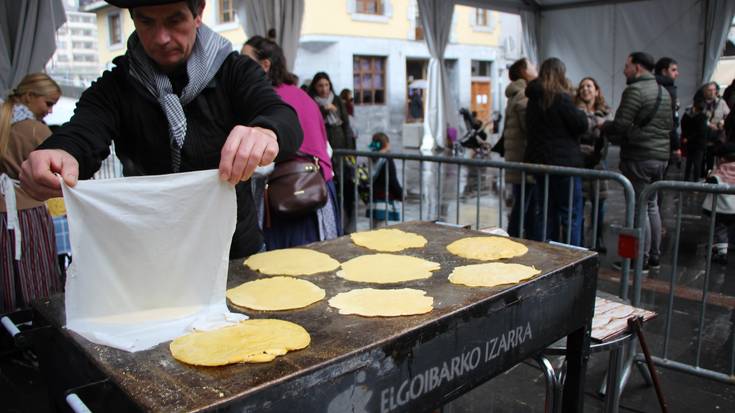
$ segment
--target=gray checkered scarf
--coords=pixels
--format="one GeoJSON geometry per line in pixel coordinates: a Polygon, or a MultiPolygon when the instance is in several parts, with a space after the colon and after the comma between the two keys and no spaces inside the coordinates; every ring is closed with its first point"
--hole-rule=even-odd
{"type": "Polygon", "coordinates": [[[135,79],[158,101],[166,116],[169,126],[172,166],[173,172],[179,172],[181,165],[181,152],[187,133],[187,120],[182,107],[194,100],[210,82],[217,72],[227,56],[232,52],[232,46],[230,42],[204,25],[197,30],[196,41],[191,54],[186,63],[187,67],[188,83],[181,92],[181,96],[177,96],[167,75],[159,70],[145,52],[135,31],[128,39],[128,50],[126,54],[130,63],[129,74],[135,79]]]}

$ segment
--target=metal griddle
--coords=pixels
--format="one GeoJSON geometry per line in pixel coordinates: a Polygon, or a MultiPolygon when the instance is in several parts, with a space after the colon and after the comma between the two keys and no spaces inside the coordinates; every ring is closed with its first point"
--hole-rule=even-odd
{"type": "MultiPolygon", "coordinates": [[[[167,341],[148,351],[131,353],[92,343],[64,328],[63,295],[35,305],[34,325],[43,327],[32,332],[36,350],[57,402],[72,390],[94,411],[131,411],[190,412],[206,411],[345,412],[423,411],[439,406],[535,354],[564,336],[568,336],[568,375],[564,396],[564,412],[582,411],[582,386],[595,296],[598,262],[595,253],[523,240],[530,250],[525,256],[504,261],[532,265],[543,273],[527,282],[512,287],[472,288],[450,284],[447,278],[454,266],[479,263],[451,255],[445,248],[451,241],[482,233],[425,222],[411,222],[394,227],[421,234],[429,240],[427,247],[402,252],[441,263],[441,269],[428,279],[403,283],[399,286],[422,289],[434,298],[434,310],[428,314],[393,318],[369,318],[340,314],[326,303],[335,294],[368,285],[337,278],[334,272],[304,277],[325,289],[328,298],[301,310],[264,312],[232,308],[255,318],[278,318],[301,324],[311,335],[311,346],[262,364],[239,364],[220,367],[196,367],[180,363],[171,357],[167,341]]],[[[353,244],[348,237],[308,245],[342,262],[371,251],[353,244]]],[[[228,288],[260,277],[237,260],[230,263],[228,288]]]]}

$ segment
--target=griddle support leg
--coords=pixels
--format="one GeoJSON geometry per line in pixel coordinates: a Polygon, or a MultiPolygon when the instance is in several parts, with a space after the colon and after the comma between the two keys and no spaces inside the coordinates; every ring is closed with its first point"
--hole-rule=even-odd
{"type": "Polygon", "coordinates": [[[566,354],[567,370],[567,376],[564,385],[562,403],[562,411],[566,413],[582,413],[584,401],[584,381],[586,372],[587,362],[589,358],[588,352],[590,340],[589,331],[589,325],[571,333],[567,338],[567,350],[566,354]]]}

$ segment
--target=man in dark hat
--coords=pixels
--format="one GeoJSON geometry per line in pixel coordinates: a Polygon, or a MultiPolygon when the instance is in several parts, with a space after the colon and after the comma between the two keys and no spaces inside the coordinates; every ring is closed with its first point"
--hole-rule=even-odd
{"type": "Polygon", "coordinates": [[[110,143],[113,139],[126,176],[162,174],[218,168],[221,178],[236,186],[238,204],[237,223],[230,253],[233,259],[256,253],[262,245],[248,180],[256,167],[290,155],[299,147],[303,136],[295,111],[279,98],[257,63],[233,51],[231,43],[201,23],[205,0],[172,1],[168,0],[107,0],[110,4],[129,9],[136,29],[128,40],[126,55],[115,58],[113,69],[104,73],[81,97],[71,120],[34,151],[22,166],[21,185],[34,198],[43,199],[61,195],[60,184],[54,173],[60,174],[68,185],[73,186],[77,180],[90,178],[109,154],[110,143]]]}

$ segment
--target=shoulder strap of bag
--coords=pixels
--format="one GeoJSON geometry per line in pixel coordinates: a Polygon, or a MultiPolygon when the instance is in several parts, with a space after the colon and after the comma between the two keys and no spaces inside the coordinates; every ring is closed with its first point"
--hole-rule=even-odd
{"type": "Polygon", "coordinates": [[[651,111],[636,125],[640,128],[644,127],[652,121],[654,117],[660,106],[662,99],[662,86],[657,84],[658,88],[658,92],[655,104],[651,111]]]}

